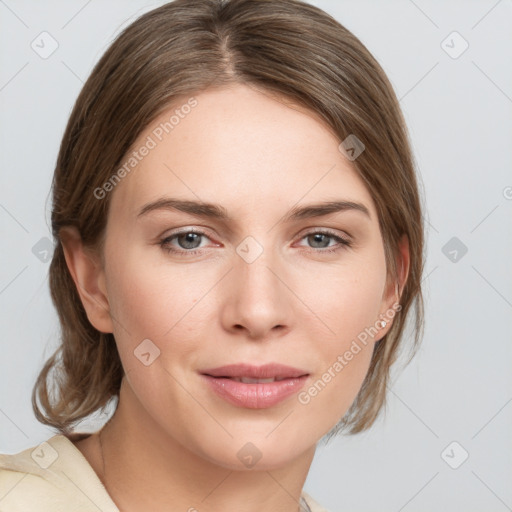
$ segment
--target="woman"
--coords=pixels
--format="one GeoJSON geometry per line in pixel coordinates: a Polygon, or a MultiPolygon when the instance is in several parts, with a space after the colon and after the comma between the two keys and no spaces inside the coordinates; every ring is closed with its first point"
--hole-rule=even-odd
{"type": "Polygon", "coordinates": [[[92,72],[77,101],[64,135],[54,176],[52,222],[55,250],[50,270],[50,287],[62,328],[62,346],[45,365],[34,388],[33,403],[37,418],[59,433],[37,447],[0,459],[0,510],[207,511],[325,511],[302,489],[319,440],[341,432],[356,433],[371,427],[383,405],[389,371],[403,345],[418,346],[422,324],[423,227],[419,195],[409,143],[396,97],[380,66],[357,38],[321,10],[295,0],[177,0],[141,16],[116,39],[92,72]],[[90,433],[74,431],[76,423],[114,402],[115,412],[101,431],[90,433]],[[406,319],[413,315],[415,339],[402,339],[406,319]]]}

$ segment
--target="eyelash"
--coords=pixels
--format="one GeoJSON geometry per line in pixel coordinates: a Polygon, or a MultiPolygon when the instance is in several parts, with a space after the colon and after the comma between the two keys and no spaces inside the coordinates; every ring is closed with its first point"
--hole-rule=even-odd
{"type": "MultiPolygon", "coordinates": [[[[207,234],[201,231],[193,229],[188,229],[177,233],[176,233],[161,240],[159,244],[167,253],[171,253],[184,257],[197,255],[201,253],[201,250],[195,249],[192,250],[176,249],[169,245],[171,241],[181,235],[192,233],[208,238],[207,234]]],[[[327,229],[312,231],[305,234],[301,237],[301,240],[309,236],[317,234],[325,235],[333,239],[338,242],[338,245],[332,248],[326,248],[320,249],[310,248],[313,252],[322,253],[335,253],[345,248],[349,248],[353,245],[351,241],[342,237],[327,229]]]]}

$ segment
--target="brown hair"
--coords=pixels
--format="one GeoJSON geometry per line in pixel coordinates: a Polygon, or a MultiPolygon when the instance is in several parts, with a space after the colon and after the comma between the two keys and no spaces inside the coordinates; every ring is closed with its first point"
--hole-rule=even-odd
{"type": "Polygon", "coordinates": [[[409,311],[413,312],[414,331],[411,335],[411,358],[419,344],[423,328],[423,302],[421,293],[424,241],[421,207],[416,176],[405,124],[393,89],[380,66],[361,42],[349,31],[320,9],[297,0],[176,0],[144,14],[121,33],[98,62],[76,101],[63,137],[53,179],[52,227],[55,249],[50,268],[51,296],[58,313],[62,329],[62,344],[44,366],[34,387],[32,402],[37,419],[64,432],[118,396],[123,370],[112,334],[101,333],[90,324],[66,264],[59,232],[65,226],[76,226],[86,247],[100,249],[108,213],[109,195],[100,201],[94,194],[114,173],[139,134],[179,97],[231,83],[243,83],[304,106],[322,117],[341,141],[352,133],[365,144],[365,151],[352,163],[368,187],[377,208],[390,280],[397,279],[396,259],[401,235],[408,235],[410,251],[410,272],[401,296],[401,309],[387,334],[376,344],[368,373],[354,402],[338,426],[353,433],[366,429],[374,422],[385,401],[390,368],[398,356],[409,311]]]}

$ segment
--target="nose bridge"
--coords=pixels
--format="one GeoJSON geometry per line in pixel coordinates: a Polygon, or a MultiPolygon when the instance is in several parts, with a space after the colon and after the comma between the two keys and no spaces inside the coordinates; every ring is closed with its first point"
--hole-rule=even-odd
{"type": "Polygon", "coordinates": [[[279,266],[275,253],[267,239],[265,246],[252,237],[246,237],[239,245],[236,250],[239,257],[235,265],[236,278],[239,285],[238,292],[250,299],[251,297],[263,301],[274,301],[280,292],[279,280],[275,276],[276,270],[279,266]]]}
{"type": "Polygon", "coordinates": [[[229,305],[226,309],[227,313],[225,320],[227,329],[241,326],[247,329],[251,335],[256,337],[263,336],[270,330],[276,326],[286,326],[290,324],[291,316],[290,293],[281,280],[285,281],[284,276],[280,277],[282,266],[279,261],[279,257],[269,244],[270,235],[265,246],[253,237],[247,237],[237,246],[233,270],[230,274],[232,281],[230,288],[230,295],[227,299],[229,305]]]}

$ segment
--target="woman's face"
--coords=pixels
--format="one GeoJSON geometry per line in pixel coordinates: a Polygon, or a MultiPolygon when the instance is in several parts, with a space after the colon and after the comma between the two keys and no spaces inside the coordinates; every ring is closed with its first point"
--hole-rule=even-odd
{"type": "Polygon", "coordinates": [[[375,341],[388,332],[379,323],[394,302],[394,287],[386,287],[385,255],[375,205],[348,157],[338,149],[340,142],[315,115],[303,109],[289,106],[249,87],[238,85],[227,88],[211,89],[172,107],[143,132],[133,146],[137,163],[113,188],[104,249],[104,286],[112,319],[112,328],[126,375],[121,400],[138,414],[132,418],[149,432],[157,430],[202,457],[225,467],[244,469],[256,461],[261,469],[278,467],[306,452],[341,419],[353,401],[367,372],[375,341]],[[361,206],[327,209],[320,205],[330,202],[350,202],[361,206]]]}

